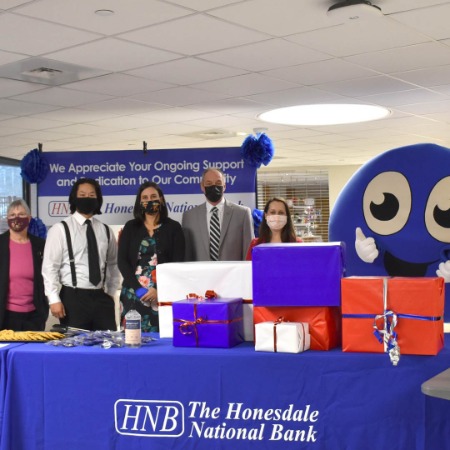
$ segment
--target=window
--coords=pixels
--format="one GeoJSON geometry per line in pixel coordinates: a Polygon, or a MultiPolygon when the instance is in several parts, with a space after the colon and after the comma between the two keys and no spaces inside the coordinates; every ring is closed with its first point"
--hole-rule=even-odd
{"type": "Polygon", "coordinates": [[[25,196],[24,182],[20,174],[21,170],[19,161],[12,159],[0,157],[0,233],[4,232],[8,229],[6,217],[7,208],[11,202],[17,199],[26,197],[25,196]]]}
{"type": "Polygon", "coordinates": [[[302,238],[304,242],[328,242],[329,202],[328,172],[324,171],[320,171],[308,170],[309,171],[287,173],[283,172],[258,173],[257,184],[257,208],[263,210],[266,203],[270,198],[278,196],[284,198],[290,207],[290,211],[296,230],[297,235],[302,238]]]}

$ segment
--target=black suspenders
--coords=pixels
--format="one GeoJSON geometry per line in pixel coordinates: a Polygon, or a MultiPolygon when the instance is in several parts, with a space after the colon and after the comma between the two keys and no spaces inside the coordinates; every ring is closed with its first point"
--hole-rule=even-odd
{"type": "MultiPolygon", "coordinates": [[[[69,228],[66,222],[62,221],[62,225],[64,226],[66,237],[69,256],[69,261],[71,269],[73,287],[77,289],[77,281],[75,267],[75,263],[72,244],[69,228]]],[[[108,226],[104,224],[107,236],[108,243],[107,254],[106,252],[105,263],[103,281],[103,288],[106,280],[107,260],[108,253],[110,238],[110,230],[108,226]]]]}

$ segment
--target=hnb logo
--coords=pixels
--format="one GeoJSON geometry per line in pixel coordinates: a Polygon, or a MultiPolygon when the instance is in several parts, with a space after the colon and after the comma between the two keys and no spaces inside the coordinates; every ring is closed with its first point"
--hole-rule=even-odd
{"type": "Polygon", "coordinates": [[[70,213],[70,207],[68,202],[58,201],[51,201],[48,205],[48,213],[50,217],[65,217],[69,215],[70,213]]]}
{"type": "Polygon", "coordinates": [[[115,428],[118,433],[124,435],[131,435],[149,437],[180,437],[184,432],[184,410],[183,406],[180,402],[174,401],[140,400],[121,399],[114,404],[115,422],[115,428]]]}

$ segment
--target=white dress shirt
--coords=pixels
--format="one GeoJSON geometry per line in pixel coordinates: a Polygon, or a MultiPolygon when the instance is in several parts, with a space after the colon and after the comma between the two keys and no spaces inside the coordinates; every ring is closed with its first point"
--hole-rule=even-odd
{"type": "Polygon", "coordinates": [[[223,217],[224,213],[225,198],[223,196],[221,200],[217,205],[212,205],[208,202],[206,202],[206,215],[208,231],[208,235],[210,232],[210,222],[212,214],[212,209],[215,207],[219,208],[218,209],[218,213],[220,226],[222,228],[223,217]]]}
{"type": "MultiPolygon", "coordinates": [[[[113,232],[110,228],[110,237],[109,246],[105,225],[94,217],[90,219],[96,237],[99,253],[102,281],[96,286],[92,285],[89,280],[88,254],[86,232],[85,217],[76,212],[64,220],[69,226],[74,257],[76,275],[78,288],[87,289],[102,288],[104,275],[105,263],[107,254],[107,265],[105,287],[105,292],[111,296],[115,295],[120,283],[120,274],[117,264],[117,243],[113,232]]],[[[49,229],[44,250],[42,273],[44,281],[45,293],[51,305],[60,301],[59,292],[62,285],[73,287],[71,270],[65,230],[61,223],[57,223],[49,229]]]]}

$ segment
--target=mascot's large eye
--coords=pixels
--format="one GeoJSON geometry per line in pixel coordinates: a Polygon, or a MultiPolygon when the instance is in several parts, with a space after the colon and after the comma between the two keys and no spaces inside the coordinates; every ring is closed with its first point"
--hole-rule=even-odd
{"type": "Polygon", "coordinates": [[[412,200],[410,186],[405,176],[398,172],[382,172],[370,181],[364,193],[363,200],[363,207],[364,217],[369,228],[376,233],[380,235],[388,235],[393,234],[401,230],[407,222],[411,211],[411,204],[412,200]]]}
{"type": "Polygon", "coordinates": [[[436,239],[442,242],[450,243],[450,177],[447,177],[440,180],[433,188],[429,196],[425,211],[425,223],[429,233],[436,239]]]}

